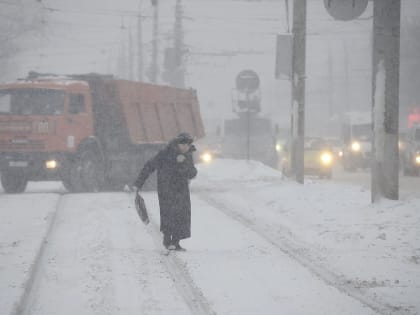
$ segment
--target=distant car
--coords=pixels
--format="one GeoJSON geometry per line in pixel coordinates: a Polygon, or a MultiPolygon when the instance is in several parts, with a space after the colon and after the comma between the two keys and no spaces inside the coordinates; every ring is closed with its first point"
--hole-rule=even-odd
{"type": "Polygon", "coordinates": [[[335,158],[337,159],[341,159],[343,157],[344,149],[343,150],[344,146],[343,141],[337,138],[331,138],[326,140],[327,143],[333,153],[335,158]]]}
{"type": "Polygon", "coordinates": [[[342,162],[344,170],[352,172],[358,169],[365,169],[369,168],[371,164],[372,150],[371,140],[366,137],[361,137],[357,139],[354,138],[348,143],[344,146],[343,151],[342,162]]]}
{"type": "Polygon", "coordinates": [[[221,157],[221,154],[220,141],[216,141],[219,139],[209,139],[209,137],[202,140],[197,141],[195,144],[197,150],[194,155],[195,164],[196,163],[203,163],[207,164],[211,163],[217,158],[221,157]]]}
{"type": "Polygon", "coordinates": [[[402,168],[404,175],[420,176],[420,125],[413,125],[407,132],[403,140],[399,143],[400,151],[400,159],[402,168]]]}
{"type": "MultiPolygon", "coordinates": [[[[330,147],[327,142],[323,138],[317,137],[308,137],[304,139],[304,173],[310,175],[316,175],[321,178],[325,178],[332,179],[332,168],[334,160],[334,155],[330,147]]],[[[284,148],[285,153],[282,159],[281,163],[281,167],[282,171],[285,176],[289,176],[291,173],[291,149],[290,142],[288,142],[284,148]]]]}

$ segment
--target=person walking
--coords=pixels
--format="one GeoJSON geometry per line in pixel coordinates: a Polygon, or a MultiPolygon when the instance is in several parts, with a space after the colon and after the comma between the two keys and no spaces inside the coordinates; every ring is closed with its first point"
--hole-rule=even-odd
{"type": "Polygon", "coordinates": [[[163,244],[165,248],[172,250],[185,251],[179,244],[180,240],[191,237],[191,206],[189,186],[189,181],[197,175],[197,170],[194,165],[193,156],[193,152],[196,150],[193,144],[193,137],[187,133],[181,133],[170,141],[166,147],[160,151],[152,158],[146,162],[143,168],[140,172],[133,186],[138,195],[148,177],[156,170],[157,172],[157,187],[160,211],[160,230],[163,234],[163,244]]]}

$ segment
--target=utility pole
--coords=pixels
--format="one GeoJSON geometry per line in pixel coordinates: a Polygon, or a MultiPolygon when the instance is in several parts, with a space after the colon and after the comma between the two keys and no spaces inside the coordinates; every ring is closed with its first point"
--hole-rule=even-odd
{"type": "Polygon", "coordinates": [[[121,17],[121,23],[120,27],[121,37],[121,43],[118,61],[118,73],[120,77],[126,79],[128,78],[128,74],[127,69],[128,71],[128,66],[126,48],[126,36],[125,32],[126,28],[125,26],[123,17],[121,17]]]}
{"type": "Polygon", "coordinates": [[[174,38],[174,45],[175,63],[176,65],[173,86],[181,88],[185,88],[185,77],[183,61],[184,48],[183,39],[182,16],[183,12],[182,11],[181,0],[176,0],[175,15],[174,38]]]}
{"type": "Polygon", "coordinates": [[[137,23],[137,42],[138,46],[137,53],[138,53],[137,64],[138,68],[137,69],[137,73],[138,81],[143,81],[143,57],[142,28],[141,4],[141,0],[139,6],[139,11],[137,23]]]}
{"type": "Polygon", "coordinates": [[[398,145],[399,115],[399,90],[400,24],[401,0],[374,0],[373,36],[372,75],[373,132],[374,138],[372,142],[373,149],[372,174],[371,182],[372,202],[377,201],[382,196],[388,199],[398,200],[399,196],[399,187],[398,168],[399,164],[398,145]]]}
{"type": "Polygon", "coordinates": [[[292,79],[292,149],[292,168],[295,174],[297,182],[303,184],[304,182],[304,140],[305,118],[305,73],[306,51],[306,14],[307,0],[294,0],[293,11],[293,30],[292,28],[293,38],[292,79]]]}
{"type": "Polygon", "coordinates": [[[129,26],[128,39],[129,43],[129,47],[128,58],[129,58],[128,65],[129,69],[128,70],[128,74],[129,80],[133,81],[134,71],[134,61],[133,44],[132,25],[132,21],[130,18],[129,26]]]}
{"type": "Polygon", "coordinates": [[[345,106],[344,117],[343,122],[347,120],[350,128],[350,139],[353,139],[353,130],[354,118],[352,114],[353,109],[352,108],[349,97],[350,97],[349,92],[349,83],[350,85],[349,78],[349,61],[348,46],[347,42],[344,38],[342,42],[343,43],[344,55],[344,102],[345,106]]]}
{"type": "Polygon", "coordinates": [[[150,74],[150,80],[152,83],[156,83],[157,79],[158,71],[158,30],[159,16],[158,9],[159,3],[158,5],[158,0],[152,0],[152,4],[154,8],[153,23],[153,34],[152,55],[152,62],[150,74]]]}
{"type": "Polygon", "coordinates": [[[334,89],[333,66],[332,51],[331,44],[332,43],[328,42],[328,78],[327,82],[328,86],[327,88],[328,94],[328,121],[327,132],[329,135],[332,134],[332,129],[333,131],[332,125],[333,115],[333,101],[334,97],[333,93],[334,89]]]}

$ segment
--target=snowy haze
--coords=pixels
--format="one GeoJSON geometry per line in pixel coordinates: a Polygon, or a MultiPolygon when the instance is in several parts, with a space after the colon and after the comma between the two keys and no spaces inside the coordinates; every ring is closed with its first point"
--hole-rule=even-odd
{"type": "MultiPolygon", "coordinates": [[[[286,80],[274,80],[274,74],[276,33],[285,33],[292,28],[292,4],[289,9],[289,25],[284,1],[274,1],[182,0],[185,57],[184,61],[186,85],[197,89],[206,126],[209,132],[213,132],[223,119],[233,116],[231,91],[234,87],[236,74],[243,69],[254,69],[261,78],[262,116],[269,117],[283,128],[288,128],[290,119],[290,83],[286,80]]],[[[29,70],[57,73],[85,73],[89,72],[110,73],[122,78],[138,79],[138,64],[137,17],[140,11],[142,18],[143,79],[147,81],[151,66],[153,9],[150,1],[143,0],[101,1],[96,0],[82,1],[43,0],[33,9],[40,17],[32,33],[17,38],[19,49],[7,57],[8,71],[2,74],[2,80],[11,80],[25,76],[29,70]]],[[[307,133],[319,135],[332,135],[338,133],[343,111],[371,111],[371,61],[372,7],[371,3],[359,20],[347,22],[334,21],[326,12],[321,1],[309,0],[307,9],[306,116],[307,133]]],[[[158,44],[159,58],[158,67],[161,75],[163,69],[163,50],[174,45],[175,1],[159,1],[159,31],[158,44]]],[[[417,20],[420,15],[420,9],[416,0],[405,0],[402,7],[402,25],[417,20]]],[[[402,115],[406,115],[405,108],[418,101],[413,97],[409,97],[414,91],[410,86],[410,92],[402,96],[402,115]]],[[[409,78],[402,77],[402,90],[412,82],[413,73],[409,78]]],[[[413,68],[412,63],[402,63],[402,69],[408,72],[413,68]]],[[[159,83],[166,84],[158,74],[159,83]]],[[[404,116],[400,120],[405,123],[404,116]]]]}
{"type": "MultiPolygon", "coordinates": [[[[262,116],[270,117],[284,128],[288,128],[290,109],[290,83],[286,80],[275,80],[274,74],[276,33],[287,33],[288,28],[284,1],[228,1],[224,0],[200,1],[182,1],[185,56],[186,85],[197,89],[206,126],[211,133],[224,118],[232,116],[231,91],[234,87],[236,74],[243,69],[254,69],[261,78],[262,116]]],[[[29,70],[57,73],[85,73],[90,72],[111,73],[123,78],[137,78],[138,47],[137,42],[137,15],[140,10],[142,17],[142,36],[144,79],[148,81],[147,74],[151,66],[153,9],[151,2],[126,0],[120,1],[61,1],[43,0],[40,5],[44,23],[34,41],[22,42],[22,48],[8,61],[16,66],[2,78],[9,80],[25,76],[29,70]],[[130,31],[132,38],[132,66],[130,71],[130,31]]],[[[307,119],[307,129],[309,133],[323,134],[335,132],[341,112],[346,108],[370,110],[370,70],[371,6],[361,20],[344,23],[335,21],[327,14],[320,1],[308,1],[307,72],[307,116],[314,119],[307,119]]],[[[159,1],[159,70],[163,69],[163,49],[173,45],[175,1],[159,1]]],[[[290,26],[291,30],[292,11],[289,7],[290,26]]],[[[159,75],[160,83],[166,84],[159,75]]]]}
{"type": "MultiPolygon", "coordinates": [[[[192,216],[192,238],[181,242],[189,251],[166,256],[162,252],[157,195],[153,192],[143,193],[152,221],[148,227],[140,222],[133,207],[133,193],[123,192],[114,193],[70,194],[58,183],[29,183],[26,193],[17,195],[0,194],[0,314],[123,314],[387,314],[420,314],[420,199],[418,177],[401,177],[401,200],[370,204],[369,174],[366,170],[346,175],[335,171],[341,167],[336,164],[332,182],[307,177],[303,186],[286,179],[279,172],[254,161],[219,159],[212,164],[198,166],[199,176],[191,182],[192,216]]],[[[152,58],[153,8],[149,0],[40,0],[0,1],[0,81],[10,81],[27,76],[29,70],[56,74],[105,73],[121,78],[137,80],[139,49],[137,26],[139,12],[142,23],[143,80],[149,83],[152,58]]],[[[286,129],[290,127],[290,81],[274,79],[276,34],[288,32],[287,14],[292,27],[292,10],[285,12],[285,1],[205,0],[182,0],[185,56],[184,60],[186,85],[197,90],[207,134],[213,134],[224,118],[232,118],[232,91],[238,71],[251,69],[257,72],[261,80],[262,114],[286,129]]],[[[370,117],[371,103],[372,2],[360,19],[348,22],[335,21],[326,13],[321,0],[308,0],[306,82],[306,135],[337,135],[345,111],[356,110],[370,117]]],[[[420,44],[406,34],[402,42],[401,117],[403,122],[407,106],[420,101],[418,73],[420,44]]],[[[158,84],[167,84],[162,78],[164,48],[174,46],[175,0],[159,0],[158,84]]],[[[404,0],[402,6],[402,25],[419,25],[420,0],[404,0]]]]}

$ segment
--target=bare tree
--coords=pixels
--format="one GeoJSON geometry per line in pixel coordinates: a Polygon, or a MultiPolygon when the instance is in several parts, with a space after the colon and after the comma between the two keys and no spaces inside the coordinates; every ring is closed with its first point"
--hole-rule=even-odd
{"type": "Polygon", "coordinates": [[[0,73],[0,80],[2,81],[14,67],[13,63],[11,61],[13,56],[17,54],[25,45],[25,41],[29,36],[40,33],[44,24],[44,10],[40,1],[30,0],[0,0],[0,67],[2,70],[0,73]]]}

